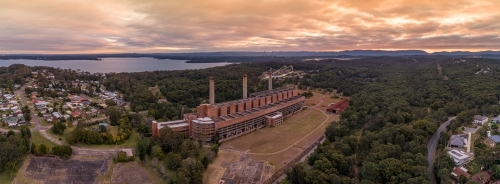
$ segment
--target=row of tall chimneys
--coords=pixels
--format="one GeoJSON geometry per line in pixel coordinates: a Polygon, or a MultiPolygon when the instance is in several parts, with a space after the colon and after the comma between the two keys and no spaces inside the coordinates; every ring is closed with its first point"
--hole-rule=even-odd
{"type": "MultiPolygon", "coordinates": [[[[214,81],[213,77],[210,77],[209,92],[209,103],[213,105],[214,103],[215,105],[215,90],[214,81]]],[[[243,77],[243,99],[246,99],[247,97],[247,74],[244,74],[243,77]]],[[[271,69],[268,73],[269,78],[268,82],[269,82],[268,86],[268,90],[272,90],[272,72],[271,69]]]]}

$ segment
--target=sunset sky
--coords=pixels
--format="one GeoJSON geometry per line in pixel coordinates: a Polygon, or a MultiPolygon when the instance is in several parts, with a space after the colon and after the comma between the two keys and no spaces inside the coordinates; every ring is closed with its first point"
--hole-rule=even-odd
{"type": "Polygon", "coordinates": [[[107,53],[130,52],[183,52],[216,51],[327,51],[363,49],[382,49],[387,50],[420,49],[430,52],[448,50],[466,50],[470,51],[489,50],[500,50],[500,0],[334,0],[330,1],[310,0],[114,0],[98,1],[94,0],[0,0],[0,54],[19,53],[107,53]]]}

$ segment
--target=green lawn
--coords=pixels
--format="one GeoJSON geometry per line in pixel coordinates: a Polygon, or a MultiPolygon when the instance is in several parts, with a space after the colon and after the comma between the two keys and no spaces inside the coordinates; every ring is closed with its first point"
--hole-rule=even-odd
{"type": "Polygon", "coordinates": [[[40,134],[40,132],[36,131],[32,131],[32,135],[31,142],[37,144],[35,145],[44,144],[47,146],[52,147],[58,145],[53,142],[47,139],[40,134]]]}
{"type": "Polygon", "coordinates": [[[47,123],[44,119],[43,121],[43,118],[39,117],[37,117],[39,121],[40,125],[45,126],[50,126],[53,124],[48,122],[47,123]]]}
{"type": "Polygon", "coordinates": [[[8,172],[4,171],[5,172],[1,172],[0,175],[0,183],[4,184],[8,184],[12,183],[12,179],[10,177],[8,172]]]}
{"type": "Polygon", "coordinates": [[[52,137],[63,140],[64,142],[66,139],[66,138],[70,132],[74,130],[77,127],[75,126],[70,126],[72,127],[67,127],[65,130],[63,135],[56,134],[51,131],[52,130],[47,130],[47,131],[52,137]]]}

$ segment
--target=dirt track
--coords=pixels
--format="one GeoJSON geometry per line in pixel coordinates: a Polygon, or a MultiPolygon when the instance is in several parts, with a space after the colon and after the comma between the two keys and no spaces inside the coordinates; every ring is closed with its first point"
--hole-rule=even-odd
{"type": "Polygon", "coordinates": [[[130,184],[153,184],[153,183],[148,174],[139,164],[135,163],[120,163],[115,167],[113,172],[112,179],[111,183],[130,184]]]}

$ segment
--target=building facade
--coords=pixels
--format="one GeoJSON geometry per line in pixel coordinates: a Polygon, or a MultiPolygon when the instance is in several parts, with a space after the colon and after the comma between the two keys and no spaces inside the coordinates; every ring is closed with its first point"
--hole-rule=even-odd
{"type": "MultiPolygon", "coordinates": [[[[152,124],[152,131],[155,138],[158,134],[158,130],[166,126],[170,127],[175,131],[182,130],[185,134],[194,139],[204,141],[209,141],[214,140],[217,135],[220,142],[226,141],[254,131],[267,126],[276,126],[282,123],[284,117],[292,115],[303,109],[305,97],[298,94],[297,87],[286,87],[275,89],[270,88],[269,90],[250,94],[248,99],[246,95],[246,74],[243,78],[243,89],[244,91],[242,99],[220,103],[206,104],[198,105],[196,113],[185,114],[182,120],[152,124]]],[[[210,102],[214,102],[214,85],[213,78],[210,78],[210,102]]]]}

